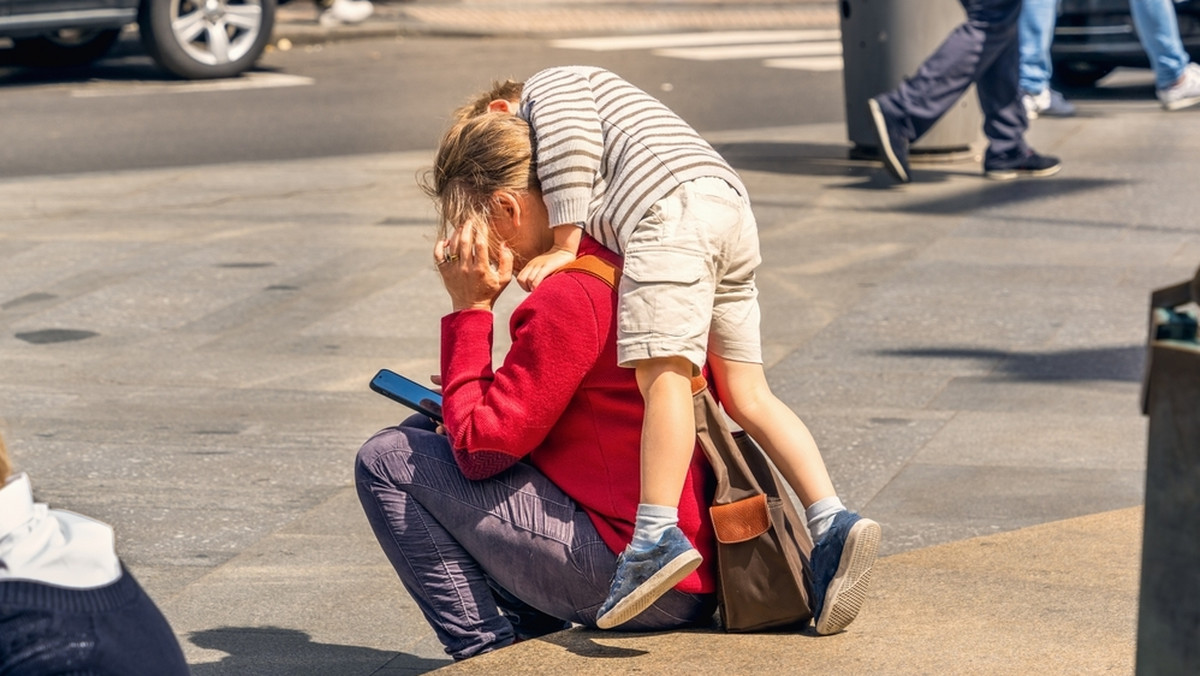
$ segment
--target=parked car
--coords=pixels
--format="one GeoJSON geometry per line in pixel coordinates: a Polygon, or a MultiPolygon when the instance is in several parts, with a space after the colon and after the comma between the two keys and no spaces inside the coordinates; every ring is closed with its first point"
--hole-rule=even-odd
{"type": "MultiPolygon", "coordinates": [[[[1149,67],[1149,61],[1138,39],[1129,9],[1130,0],[1062,0],[1051,51],[1055,79],[1067,86],[1090,86],[1119,66],[1138,67],[1149,67]]],[[[1200,59],[1200,0],[1174,0],[1183,45],[1195,61],[1200,59]]]]}
{"type": "Polygon", "coordinates": [[[11,49],[1,50],[4,64],[33,67],[62,67],[86,64],[104,57],[116,42],[124,26],[136,22],[144,47],[160,66],[183,79],[229,78],[254,66],[271,36],[278,0],[0,0],[0,37],[11,40],[11,49]]]}

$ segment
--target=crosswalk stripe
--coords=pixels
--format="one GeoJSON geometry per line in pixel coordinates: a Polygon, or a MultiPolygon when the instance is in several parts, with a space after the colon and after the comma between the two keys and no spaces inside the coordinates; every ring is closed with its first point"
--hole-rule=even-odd
{"type": "Polygon", "coordinates": [[[160,93],[169,94],[257,89],[303,86],[313,85],[315,81],[310,77],[288,74],[250,71],[237,78],[212,80],[153,82],[92,82],[90,87],[72,89],[70,95],[75,98],[88,98],[156,94],[160,93]]]}
{"type": "Polygon", "coordinates": [[[605,51],[670,48],[675,47],[756,43],[780,43],[840,40],[840,30],[781,30],[777,31],[741,31],[619,36],[552,40],[551,45],[558,48],[594,51],[605,51]]]}
{"type": "Polygon", "coordinates": [[[814,71],[831,71],[842,70],[844,66],[843,58],[839,56],[768,59],[764,60],[764,65],[768,67],[797,70],[814,71]]]}
{"type": "Polygon", "coordinates": [[[811,42],[794,44],[761,44],[663,49],[652,50],[655,55],[691,60],[710,61],[720,60],[780,57],[817,56],[833,56],[842,54],[841,42],[811,42]]]}

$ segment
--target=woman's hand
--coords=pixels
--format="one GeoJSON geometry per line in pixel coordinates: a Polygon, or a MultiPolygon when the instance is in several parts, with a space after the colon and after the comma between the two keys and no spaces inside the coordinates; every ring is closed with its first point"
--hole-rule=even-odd
{"type": "Polygon", "coordinates": [[[487,224],[469,222],[461,225],[448,240],[436,242],[433,253],[434,259],[450,297],[454,311],[469,309],[480,309],[491,310],[497,298],[512,279],[513,254],[504,242],[499,245],[498,260],[493,262],[490,251],[489,230],[487,224]]]}
{"type": "MultiPolygon", "coordinates": [[[[431,374],[430,379],[434,385],[433,390],[439,393],[442,393],[441,382],[441,378],[440,374],[431,374]]],[[[444,436],[448,436],[444,424],[444,423],[436,423],[435,433],[444,436]]]]}

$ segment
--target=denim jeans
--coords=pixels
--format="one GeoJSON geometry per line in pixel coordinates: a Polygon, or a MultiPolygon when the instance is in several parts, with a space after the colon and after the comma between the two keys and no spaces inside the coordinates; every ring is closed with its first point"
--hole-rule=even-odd
{"type": "Polygon", "coordinates": [[[1058,6],[1061,0],[1023,0],[1019,24],[1020,75],[1019,84],[1022,91],[1032,94],[1040,94],[1048,87],[1053,68],[1050,56],[1050,51],[1056,23],[1058,6]]]}
{"type": "Polygon", "coordinates": [[[899,123],[902,132],[909,141],[917,140],[944,115],[973,83],[983,114],[983,134],[989,139],[985,160],[1006,159],[1023,155],[1030,148],[1025,142],[1025,130],[1029,124],[1016,80],[1021,58],[1017,37],[1017,24],[1021,14],[1021,0],[959,0],[968,13],[966,22],[954,29],[942,44],[922,64],[915,75],[876,99],[885,116],[899,123]]]}
{"type": "Polygon", "coordinates": [[[1173,0],[1130,0],[1132,18],[1141,44],[1147,55],[1154,70],[1157,88],[1164,89],[1175,83],[1183,74],[1190,61],[1190,57],[1182,45],[1173,0]]]}
{"type": "MultiPolygon", "coordinates": [[[[455,462],[446,437],[435,433],[427,418],[415,415],[399,426],[383,430],[366,442],[358,454],[355,473],[360,501],[382,549],[449,655],[459,660],[512,644],[515,638],[532,638],[568,627],[570,622],[593,626],[616,566],[616,557],[600,537],[585,511],[538,470],[523,461],[489,480],[466,480],[455,462]]],[[[673,589],[620,630],[661,630],[712,622],[716,595],[686,594],[673,589]]]]}

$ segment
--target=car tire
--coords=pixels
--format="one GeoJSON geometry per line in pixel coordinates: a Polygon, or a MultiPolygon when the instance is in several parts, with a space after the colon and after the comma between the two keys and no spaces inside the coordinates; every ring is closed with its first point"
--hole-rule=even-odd
{"type": "Polygon", "coordinates": [[[1064,62],[1053,64],[1053,78],[1062,86],[1074,88],[1092,87],[1102,78],[1114,70],[1114,66],[1084,62],[1064,62]]]}
{"type": "Polygon", "coordinates": [[[210,79],[236,76],[253,66],[270,40],[275,18],[276,0],[143,0],[139,12],[139,27],[143,44],[158,64],[175,75],[187,79],[210,79]]]}
{"type": "Polygon", "coordinates": [[[53,68],[78,66],[87,64],[97,60],[109,53],[120,34],[120,29],[87,30],[75,29],[63,29],[45,35],[32,38],[14,39],[7,63],[19,66],[53,68]]]}

